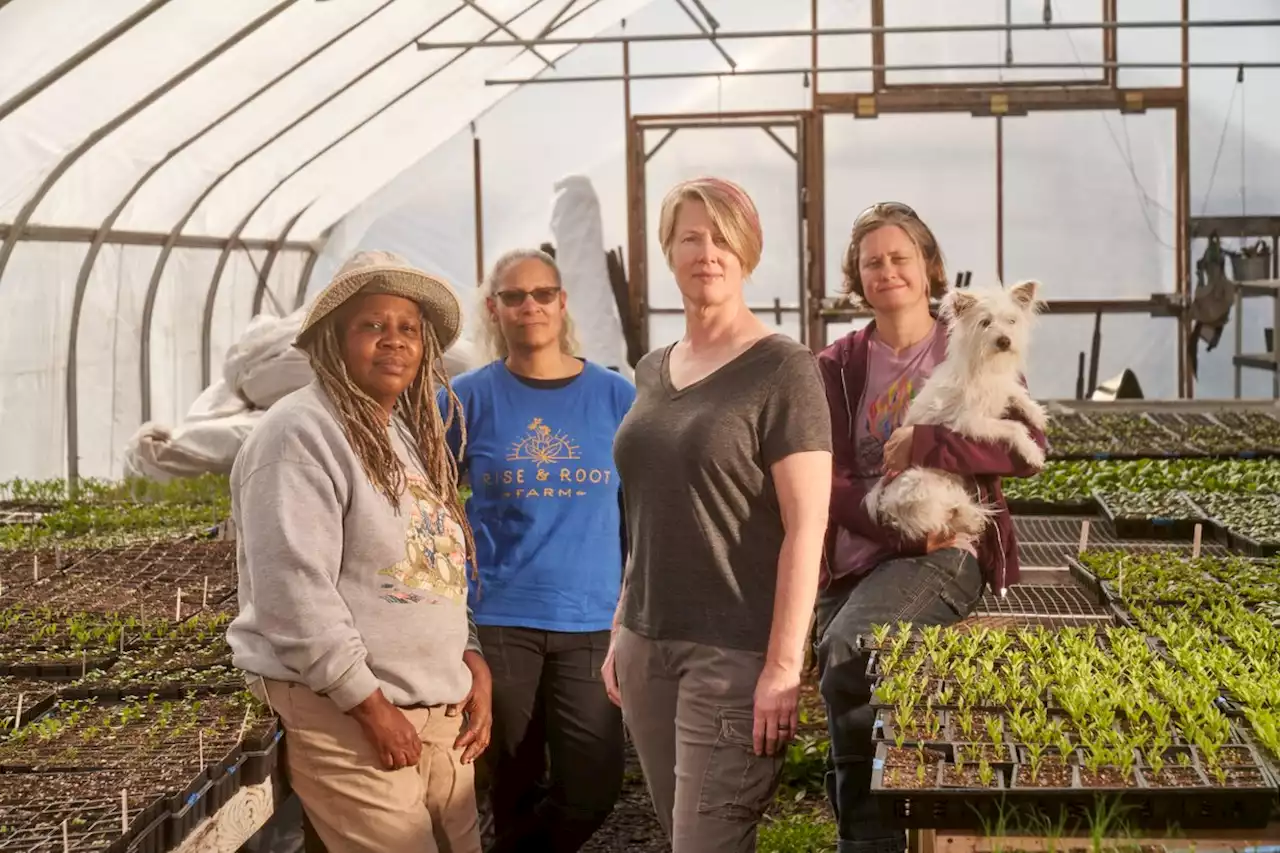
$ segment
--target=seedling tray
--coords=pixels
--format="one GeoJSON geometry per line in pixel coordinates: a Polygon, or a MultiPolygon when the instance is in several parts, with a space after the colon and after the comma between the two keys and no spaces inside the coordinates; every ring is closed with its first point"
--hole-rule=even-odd
{"type": "MultiPolygon", "coordinates": [[[[1065,818],[1068,830],[1085,829],[1100,797],[1117,802],[1125,809],[1124,820],[1129,826],[1148,830],[1238,828],[1265,828],[1276,803],[1276,781],[1265,765],[1247,769],[1264,783],[1258,786],[1227,788],[1200,785],[1182,788],[1151,787],[1137,766],[1131,773],[1132,786],[1084,787],[1081,768],[1072,764],[1070,788],[1024,788],[1017,784],[1021,765],[992,765],[997,783],[991,787],[943,788],[941,781],[955,753],[945,744],[930,744],[928,748],[943,752],[944,758],[926,770],[926,788],[886,788],[888,744],[877,745],[871,788],[872,795],[878,800],[882,817],[889,825],[904,828],[984,831],[1012,809],[1043,814],[1054,820],[1065,818]]],[[[898,776],[910,773],[912,769],[901,769],[898,776]]]]}
{"type": "Polygon", "coordinates": [[[1010,511],[1013,515],[1034,516],[1095,515],[1098,511],[1098,506],[1094,498],[1083,498],[1067,501],[1049,501],[1038,499],[1008,499],[1007,504],[1010,511]]]}
{"type": "Polygon", "coordinates": [[[1183,513],[1178,516],[1155,516],[1149,517],[1127,516],[1112,506],[1105,495],[1097,494],[1095,499],[1104,517],[1111,522],[1117,538],[1124,539],[1173,541],[1193,541],[1196,526],[1200,524],[1202,539],[1213,533],[1208,529],[1209,523],[1202,510],[1181,493],[1173,491],[1168,497],[1183,505],[1183,513]]]}

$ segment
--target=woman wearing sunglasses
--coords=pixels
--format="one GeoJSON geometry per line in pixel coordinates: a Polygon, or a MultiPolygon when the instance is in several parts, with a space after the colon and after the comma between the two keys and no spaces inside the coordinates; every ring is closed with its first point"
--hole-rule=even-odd
{"type": "Polygon", "coordinates": [[[577,851],[610,814],[620,791],[625,766],[621,714],[607,696],[599,674],[609,645],[611,620],[619,597],[624,555],[618,476],[612,460],[613,435],[635,396],[634,386],[619,374],[574,356],[575,345],[560,273],[552,256],[536,250],[517,250],[500,257],[485,284],[484,325],[497,360],[456,379],[453,386],[465,413],[465,434],[455,430],[449,439],[473,491],[466,510],[475,535],[479,582],[470,595],[481,642],[492,665],[494,725],[486,766],[490,773],[497,851],[577,851]],[[544,797],[542,785],[549,751],[551,785],[544,797]]]}
{"type": "MultiPolygon", "coordinates": [[[[946,353],[947,329],[936,319],[930,302],[943,296],[947,283],[942,253],[932,232],[910,207],[893,202],[873,205],[857,217],[844,261],[845,289],[869,306],[875,317],[869,325],[831,344],[818,357],[832,420],[834,471],[826,560],[817,610],[821,693],[827,706],[834,771],[827,775],[827,790],[839,824],[839,853],[896,853],[905,849],[905,833],[888,829],[879,818],[878,805],[869,795],[873,761],[871,692],[865,653],[857,643],[876,623],[952,624],[970,615],[986,586],[1001,592],[1018,579],[1017,548],[1011,519],[1000,488],[1000,477],[1033,475],[1036,469],[998,443],[969,440],[941,426],[900,427],[909,405],[946,353]],[[968,476],[984,502],[998,509],[980,541],[902,542],[868,518],[862,499],[879,478],[913,466],[924,466],[968,476]]],[[[1044,447],[1044,435],[1028,424],[1035,441],[1044,447]]]]}

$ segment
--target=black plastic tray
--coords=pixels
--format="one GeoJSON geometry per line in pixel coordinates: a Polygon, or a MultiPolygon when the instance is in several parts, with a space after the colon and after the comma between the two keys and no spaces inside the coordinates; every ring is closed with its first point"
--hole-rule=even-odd
{"type": "Polygon", "coordinates": [[[1132,517],[1118,515],[1102,495],[1094,495],[1101,512],[1112,524],[1117,538],[1128,539],[1170,541],[1192,541],[1197,524],[1201,527],[1202,543],[1207,535],[1211,535],[1210,522],[1199,507],[1184,496],[1178,493],[1187,504],[1188,511],[1194,515],[1188,518],[1132,517]]]}
{"type": "MultiPolygon", "coordinates": [[[[1133,828],[1169,830],[1175,826],[1180,829],[1265,828],[1277,801],[1276,781],[1269,768],[1261,764],[1256,767],[1267,785],[1259,788],[1150,788],[1135,767],[1135,787],[1104,789],[1077,787],[1052,789],[1009,787],[1019,765],[991,764],[999,773],[999,787],[954,789],[884,789],[885,758],[889,747],[882,743],[877,748],[871,788],[884,820],[894,827],[927,829],[982,830],[996,824],[1001,814],[1012,808],[1043,813],[1053,818],[1064,816],[1070,830],[1085,827],[1100,796],[1116,802],[1126,809],[1125,822],[1133,828]]],[[[935,767],[940,781],[945,761],[935,767]]]]}

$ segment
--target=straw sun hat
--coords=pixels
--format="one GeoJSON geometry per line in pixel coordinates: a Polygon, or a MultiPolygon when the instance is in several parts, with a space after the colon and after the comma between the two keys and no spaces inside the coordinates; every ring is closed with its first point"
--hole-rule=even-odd
{"type": "Polygon", "coordinates": [[[319,295],[307,316],[296,339],[298,345],[305,343],[311,330],[356,294],[362,292],[394,295],[409,299],[419,304],[425,317],[432,326],[442,352],[456,342],[461,329],[461,308],[459,300],[451,286],[443,280],[417,269],[401,256],[386,251],[363,251],[357,253],[345,262],[333,279],[319,295]]]}

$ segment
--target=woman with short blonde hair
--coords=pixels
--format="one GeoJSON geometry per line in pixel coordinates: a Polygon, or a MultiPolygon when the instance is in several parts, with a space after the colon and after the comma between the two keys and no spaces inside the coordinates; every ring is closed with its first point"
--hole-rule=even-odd
{"type": "Polygon", "coordinates": [[[797,724],[797,699],[807,629],[816,593],[830,481],[830,422],[814,357],[803,345],[773,332],[751,313],[744,299],[744,282],[760,261],[764,241],[756,207],[741,186],[719,178],[701,178],[674,186],[663,201],[659,230],[662,248],[682,294],[687,329],[681,341],[645,355],[636,368],[637,400],[619,431],[614,450],[622,481],[632,551],[605,670],[606,685],[620,706],[638,752],[659,820],[671,839],[673,853],[747,853],[754,850],[757,826],[776,789],[785,752],[797,724]]]}

